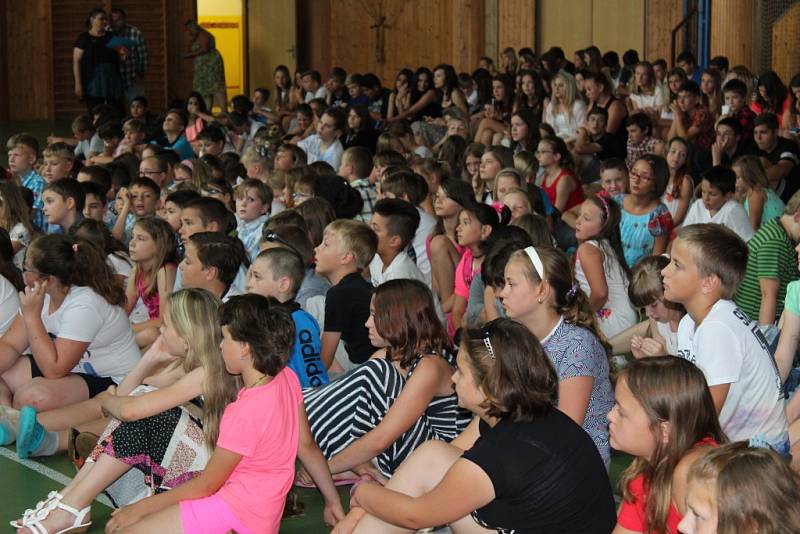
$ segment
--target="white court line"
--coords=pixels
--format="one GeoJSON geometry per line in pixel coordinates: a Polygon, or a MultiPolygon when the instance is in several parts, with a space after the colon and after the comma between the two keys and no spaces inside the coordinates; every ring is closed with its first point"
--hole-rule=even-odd
{"type": "MultiPolygon", "coordinates": [[[[68,485],[72,479],[61,473],[53,469],[34,461],[19,459],[16,454],[5,447],[0,447],[0,455],[34,471],[54,481],[63,486],[68,485]]],[[[113,509],[114,506],[105,494],[101,494],[95,499],[99,502],[113,509]]]]}

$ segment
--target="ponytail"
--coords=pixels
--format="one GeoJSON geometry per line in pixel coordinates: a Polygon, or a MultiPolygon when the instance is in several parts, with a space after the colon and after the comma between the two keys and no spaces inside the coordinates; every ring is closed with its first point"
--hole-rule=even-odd
{"type": "Polygon", "coordinates": [[[124,306],[127,301],[123,287],[115,278],[111,269],[106,260],[106,254],[98,246],[87,240],[56,234],[39,236],[30,245],[28,251],[33,267],[39,272],[55,278],[66,287],[76,286],[89,287],[113,306],[124,306]]]}

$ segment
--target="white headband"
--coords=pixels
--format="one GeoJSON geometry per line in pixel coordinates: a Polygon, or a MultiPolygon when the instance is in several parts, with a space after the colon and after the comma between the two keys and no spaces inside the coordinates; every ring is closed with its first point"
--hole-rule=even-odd
{"type": "Polygon", "coordinates": [[[527,254],[531,261],[537,274],[542,281],[546,280],[545,279],[544,272],[544,267],[539,255],[536,250],[533,246],[529,246],[524,249],[525,253],[527,254]]]}

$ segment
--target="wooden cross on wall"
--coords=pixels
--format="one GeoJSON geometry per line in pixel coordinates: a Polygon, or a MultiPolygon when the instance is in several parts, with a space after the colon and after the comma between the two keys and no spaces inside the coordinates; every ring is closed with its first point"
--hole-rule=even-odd
{"type": "Polygon", "coordinates": [[[391,29],[393,25],[401,15],[405,6],[406,1],[401,2],[401,7],[392,19],[391,24],[388,22],[388,18],[384,13],[384,9],[383,0],[361,0],[361,3],[373,22],[369,29],[375,30],[374,56],[376,64],[383,64],[385,60],[385,56],[384,52],[385,46],[385,29],[391,29]]]}

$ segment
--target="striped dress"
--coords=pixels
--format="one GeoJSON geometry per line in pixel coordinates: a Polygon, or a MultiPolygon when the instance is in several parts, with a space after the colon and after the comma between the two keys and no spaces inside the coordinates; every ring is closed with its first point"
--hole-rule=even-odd
{"type": "MultiPolygon", "coordinates": [[[[318,388],[304,390],[304,400],[312,433],[323,454],[329,459],[375,428],[383,419],[424,357],[420,354],[411,365],[405,378],[388,358],[371,359],[325,386],[318,388]]],[[[465,428],[472,418],[471,413],[459,408],[457,397],[454,393],[447,396],[433,398],[423,415],[393,443],[376,457],[377,466],[383,475],[389,477],[412,451],[425,441],[433,439],[451,441],[465,428]]],[[[453,354],[446,353],[442,355],[452,367],[456,363],[453,354]]]]}

